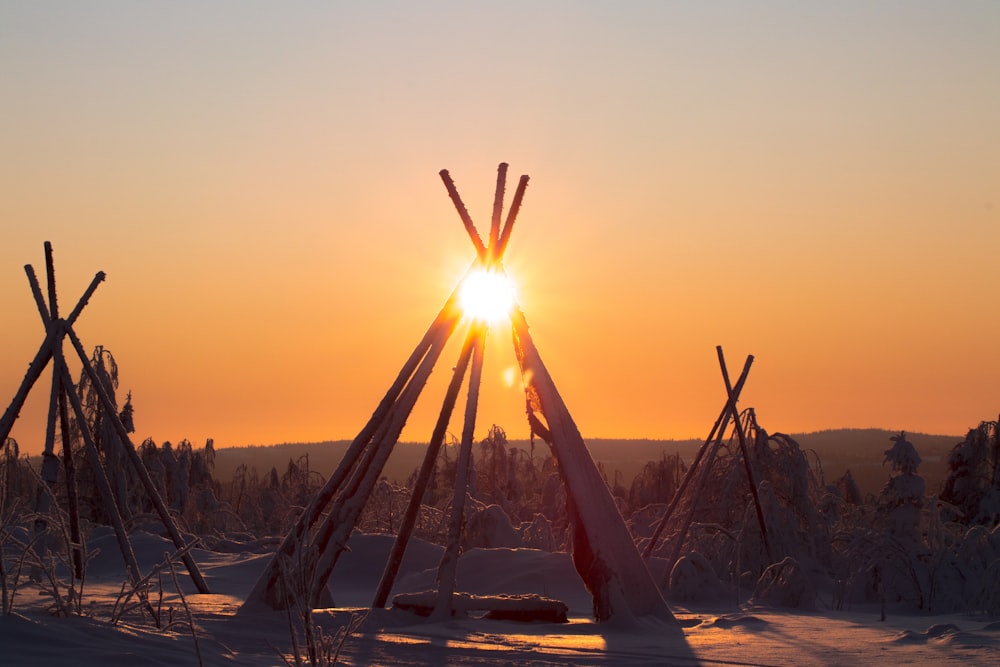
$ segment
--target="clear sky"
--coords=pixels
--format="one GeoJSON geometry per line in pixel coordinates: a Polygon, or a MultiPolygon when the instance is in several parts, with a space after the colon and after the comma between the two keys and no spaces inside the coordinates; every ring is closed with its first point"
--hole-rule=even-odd
{"type": "MultiPolygon", "coordinates": [[[[6,408],[44,335],[22,266],[44,273],[43,241],[54,243],[61,306],[68,311],[99,269],[108,275],[76,327],[85,345],[111,349],[136,408],[136,439],[214,441],[220,446],[349,438],[358,432],[474,254],[436,172],[448,168],[480,228],[488,226],[497,163],[510,162],[509,194],[521,173],[532,178],[505,261],[541,352],[585,437],[705,437],[725,400],[714,348],[723,345],[734,376],[749,353],[756,358],[743,398],[770,432],[872,426],[958,435],[1000,411],[1000,5],[981,2],[241,2],[3,2],[0,6],[0,330],[0,400],[6,408]]],[[[522,396],[501,379],[513,360],[508,334],[491,333],[479,432],[499,422],[511,437],[527,437],[522,396]]],[[[48,391],[46,374],[12,433],[26,451],[40,451],[48,391]]],[[[457,347],[446,358],[403,437],[427,439],[457,347]]]]}

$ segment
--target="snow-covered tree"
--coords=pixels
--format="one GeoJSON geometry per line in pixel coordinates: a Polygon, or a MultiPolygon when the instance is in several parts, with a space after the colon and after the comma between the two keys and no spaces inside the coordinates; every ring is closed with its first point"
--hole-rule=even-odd
{"type": "Polygon", "coordinates": [[[1000,524],[1000,440],[998,436],[998,421],[984,421],[976,428],[970,429],[964,441],[956,444],[949,457],[949,472],[942,489],[939,499],[957,507],[961,512],[959,520],[967,525],[976,524],[990,527],[1000,524]]]}
{"type": "Polygon", "coordinates": [[[884,463],[889,463],[893,472],[880,495],[880,503],[888,515],[888,530],[891,535],[906,546],[915,545],[921,538],[919,525],[921,513],[924,507],[926,485],[923,477],[916,474],[921,459],[915,448],[906,438],[905,431],[891,438],[894,444],[891,448],[885,451],[884,463]]]}

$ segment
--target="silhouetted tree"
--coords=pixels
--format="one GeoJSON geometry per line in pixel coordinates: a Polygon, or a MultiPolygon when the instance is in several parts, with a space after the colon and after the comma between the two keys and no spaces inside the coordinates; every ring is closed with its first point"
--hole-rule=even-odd
{"type": "Polygon", "coordinates": [[[964,441],[954,447],[949,457],[949,471],[939,498],[957,507],[961,513],[959,520],[967,525],[977,524],[987,526],[994,526],[1000,523],[1000,440],[998,436],[998,421],[984,421],[976,428],[969,431],[964,441]]]}

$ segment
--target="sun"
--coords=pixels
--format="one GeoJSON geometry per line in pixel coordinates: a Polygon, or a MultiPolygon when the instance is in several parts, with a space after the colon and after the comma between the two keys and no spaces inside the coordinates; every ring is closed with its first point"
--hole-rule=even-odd
{"type": "Polygon", "coordinates": [[[495,324],[507,319],[515,303],[515,293],[510,280],[500,271],[494,270],[478,269],[471,272],[464,280],[460,288],[459,303],[464,313],[470,318],[491,324],[495,324]]]}

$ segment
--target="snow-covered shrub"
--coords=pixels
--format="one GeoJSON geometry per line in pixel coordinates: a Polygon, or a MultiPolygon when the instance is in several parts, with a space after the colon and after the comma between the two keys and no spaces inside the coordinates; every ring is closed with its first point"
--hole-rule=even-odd
{"type": "Polygon", "coordinates": [[[664,515],[669,504],[663,503],[652,504],[646,505],[635,511],[630,515],[627,522],[630,531],[633,537],[640,549],[644,549],[648,541],[653,535],[656,529],[657,524],[664,515]]]}
{"type": "Polygon", "coordinates": [[[479,501],[487,505],[496,504],[515,522],[531,521],[534,515],[543,509],[542,481],[553,471],[554,461],[551,456],[541,460],[535,457],[533,444],[529,450],[509,446],[506,434],[500,426],[493,425],[478,446],[478,455],[473,456],[474,484],[470,486],[470,493],[479,501]]]}
{"type": "Polygon", "coordinates": [[[817,591],[814,582],[805,574],[797,561],[790,557],[786,557],[781,562],[773,564],[767,568],[758,580],[750,603],[755,604],[762,604],[808,610],[816,609],[817,591]]]}
{"type": "Polygon", "coordinates": [[[660,459],[646,462],[641,470],[633,479],[627,495],[629,509],[631,513],[637,512],[652,504],[665,504],[670,502],[680,484],[686,468],[678,453],[668,456],[665,451],[660,459]]]}
{"type": "Polygon", "coordinates": [[[680,602],[715,601],[725,598],[728,594],[727,588],[719,578],[711,563],[701,554],[697,552],[691,552],[678,559],[670,573],[669,586],[667,595],[669,600],[680,602]]]}
{"type": "Polygon", "coordinates": [[[765,520],[770,540],[772,558],[776,563],[789,555],[800,563],[813,562],[829,563],[830,555],[829,547],[834,517],[821,513],[826,489],[822,479],[809,463],[806,453],[794,439],[781,432],[769,436],[759,427],[753,440],[752,457],[759,487],[764,489],[767,481],[772,494],[768,502],[760,500],[765,509],[765,520]]]}
{"type": "Polygon", "coordinates": [[[944,610],[956,604],[955,582],[961,580],[961,573],[955,569],[957,537],[940,519],[936,503],[925,496],[925,480],[916,473],[922,459],[903,431],[891,438],[893,444],[885,453],[883,463],[891,465],[891,473],[873,506],[856,506],[838,521],[834,542],[835,554],[833,571],[838,584],[834,602],[839,609],[843,604],[862,601],[901,604],[925,610],[944,610]]]}
{"type": "Polygon", "coordinates": [[[377,482],[359,519],[357,528],[366,533],[393,534],[397,532],[411,495],[408,489],[391,484],[387,479],[383,478],[377,482]]]}
{"type": "Polygon", "coordinates": [[[891,465],[892,472],[874,506],[852,506],[837,522],[833,541],[834,555],[832,570],[836,583],[834,606],[838,608],[854,602],[899,602],[926,609],[929,591],[928,558],[923,528],[927,511],[923,478],[915,474],[921,459],[903,432],[891,438],[894,446],[885,451],[883,462],[891,465]]]}
{"type": "Polygon", "coordinates": [[[535,514],[532,520],[521,524],[519,530],[521,540],[526,547],[551,552],[556,551],[561,541],[556,538],[551,520],[541,514],[535,514]]]}
{"type": "Polygon", "coordinates": [[[511,495],[519,492],[516,476],[508,464],[508,444],[505,432],[499,426],[493,425],[484,439],[479,442],[479,455],[474,462],[476,495],[482,502],[502,505],[510,505],[511,495]]]}
{"type": "MultiPolygon", "coordinates": [[[[667,567],[680,551],[699,553],[711,564],[717,579],[730,582],[733,587],[751,586],[769,565],[788,556],[809,564],[808,572],[813,573],[830,561],[830,539],[834,519],[822,512],[822,500],[828,493],[820,476],[814,472],[801,448],[795,440],[781,433],[770,435],[758,426],[752,409],[741,416],[746,444],[745,452],[736,434],[716,447],[710,445],[694,473],[695,478],[687,487],[650,555],[667,559],[667,567]],[[690,526],[683,545],[678,545],[686,523],[690,526]],[[756,485],[751,489],[748,467],[756,485]],[[766,542],[761,526],[761,515],[767,536],[766,542]]],[[[632,525],[644,530],[636,535],[645,553],[650,537],[647,522],[640,516],[632,525]]]]}
{"type": "Polygon", "coordinates": [[[13,438],[8,438],[0,446],[0,508],[4,508],[11,513],[16,507],[28,507],[36,485],[35,478],[30,469],[26,459],[21,458],[17,441],[13,438]]]}
{"type": "Polygon", "coordinates": [[[844,474],[827,487],[829,492],[834,493],[846,503],[857,505],[861,503],[863,499],[858,486],[849,468],[844,474]]]}
{"type": "Polygon", "coordinates": [[[513,526],[509,517],[499,505],[492,504],[472,512],[467,518],[463,533],[462,548],[464,552],[474,548],[518,548],[523,546],[520,536],[513,526]]]}
{"type": "Polygon", "coordinates": [[[230,482],[220,486],[218,497],[221,510],[236,520],[241,529],[249,532],[256,537],[285,534],[295,519],[325,482],[322,475],[310,468],[308,455],[294,460],[290,458],[283,475],[273,467],[262,481],[255,466],[238,465],[230,482]]]}
{"type": "MultiPolygon", "coordinates": [[[[743,580],[748,573],[753,581],[773,562],[792,556],[801,562],[828,561],[830,520],[819,512],[820,500],[826,491],[821,479],[814,474],[802,449],[794,439],[781,433],[769,435],[750,417],[747,430],[747,451],[757,488],[757,496],[767,534],[767,545],[761,531],[757,508],[748,480],[747,465],[737,439],[733,438],[720,451],[703,497],[696,499],[695,516],[703,529],[692,531],[690,548],[706,555],[713,564],[720,578],[733,581],[743,580]]],[[[682,512],[693,511],[689,502],[682,512]]]]}

